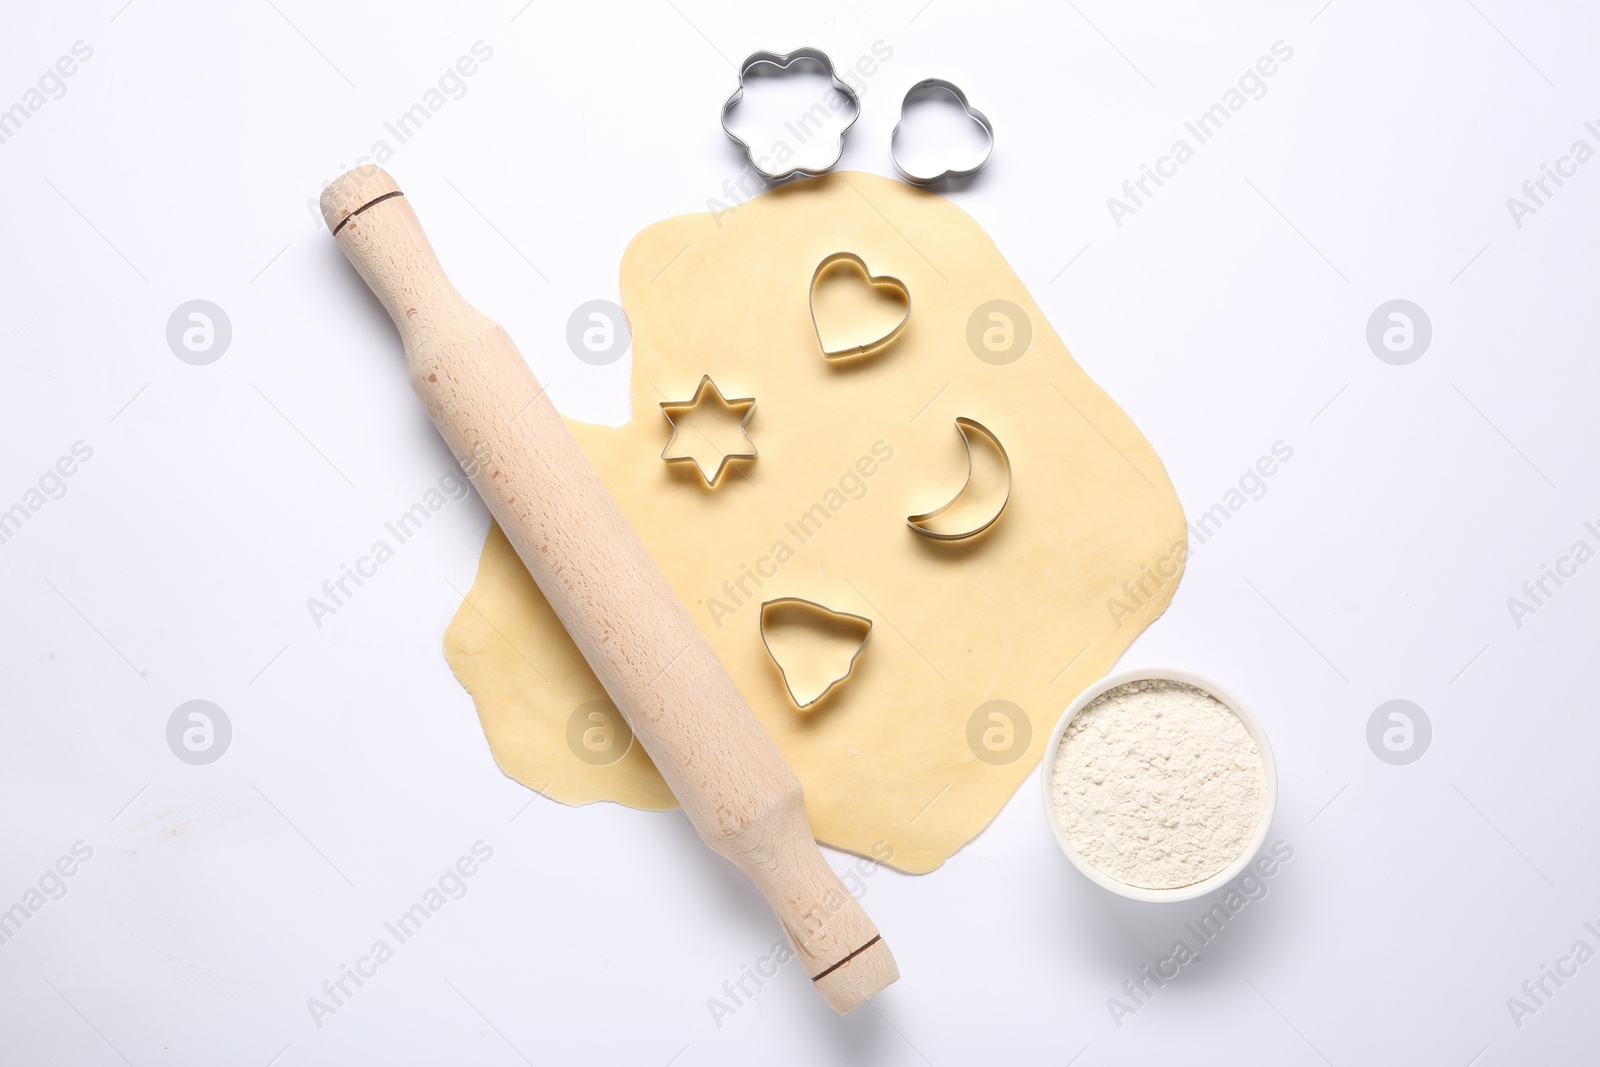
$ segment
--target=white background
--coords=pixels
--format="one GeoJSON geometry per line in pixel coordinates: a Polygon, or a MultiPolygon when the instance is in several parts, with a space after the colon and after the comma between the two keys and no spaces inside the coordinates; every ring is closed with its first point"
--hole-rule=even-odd
{"type": "Polygon", "coordinates": [[[79,440],[94,454],[0,551],[5,720],[0,750],[0,909],[17,902],[79,840],[94,854],[0,951],[0,1060],[21,1064],[973,1063],[1571,1064],[1593,1057],[1600,961],[1590,962],[1518,1027],[1506,1002],[1600,920],[1593,634],[1600,563],[1590,563],[1517,628],[1505,602],[1600,520],[1594,487],[1599,163],[1588,164],[1518,228],[1505,203],[1599,119],[1592,8],[1487,1],[1161,4],[749,4],[654,0],[616,8],[523,1],[347,5],[104,0],[11,6],[0,42],[0,107],[8,107],[80,39],[94,55],[0,150],[0,509],[17,502],[79,440]],[[1194,557],[1175,603],[1120,664],[1174,664],[1212,675],[1251,703],[1273,738],[1282,778],[1274,832],[1295,855],[1204,954],[1118,1027],[1106,1003],[1206,908],[1125,902],[1090,886],[1055,849],[1031,778],[987,831],[931,876],[874,873],[866,899],[905,976],[866,1008],[836,1019],[792,965],[718,1027],[707,1004],[780,936],[761,899],[675,815],[554,805],[502,776],[440,651],[441,632],[471,580],[488,517],[475,498],[448,507],[320,630],[304,603],[447,470],[450,460],[409,391],[393,330],[306,205],[480,39],[494,56],[391,162],[462,291],[508,328],[567,414],[624,419],[629,361],[592,368],[566,349],[566,318],[584,300],[614,298],[622,246],[652,220],[704,208],[742,164],[716,117],[747,51],[815,44],[846,64],[882,40],[894,53],[868,84],[843,165],[890,174],[886,143],[905,88],[927,75],[955,79],[998,128],[995,161],[957,200],[992,234],[1075,354],[1156,444],[1193,519],[1281,439],[1294,456],[1194,557]],[[306,1002],[480,839],[494,856],[443,911],[319,1028],[306,1002]],[[1281,39],[1294,58],[1136,214],[1115,225],[1105,203],[1281,39]],[[1433,322],[1432,347],[1407,367],[1379,362],[1364,341],[1368,315],[1392,297],[1416,301],[1433,322]],[[1367,748],[1367,717],[1394,697],[1425,708],[1435,737],[1418,763],[1391,767],[1367,748]],[[227,310],[232,347],[209,367],[181,363],[164,340],[168,315],[194,297],[227,310]],[[165,742],[172,710],[197,697],[226,709],[234,739],[219,763],[187,766],[165,742]]]}

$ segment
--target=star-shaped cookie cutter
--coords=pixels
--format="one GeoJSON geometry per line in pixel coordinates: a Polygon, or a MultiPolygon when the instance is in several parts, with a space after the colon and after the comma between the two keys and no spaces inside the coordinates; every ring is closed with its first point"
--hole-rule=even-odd
{"type": "Polygon", "coordinates": [[[990,121],[983,113],[972,107],[963,91],[953,83],[941,78],[928,78],[917,83],[908,90],[902,102],[901,117],[891,133],[890,155],[894,166],[903,179],[918,186],[932,186],[948,180],[956,180],[971,177],[987,165],[994,149],[994,131],[990,121]],[[987,144],[982,158],[970,168],[945,170],[931,176],[911,173],[903,164],[897,149],[906,106],[915,98],[941,94],[952,96],[967,115],[983,130],[987,144]]]}
{"type": "Polygon", "coordinates": [[[817,48],[803,47],[785,54],[759,50],[746,57],[739,67],[739,85],[722,107],[721,124],[728,137],[742,148],[752,168],[768,182],[779,183],[799,175],[817,176],[832,170],[842,158],[845,134],[860,116],[860,101],[855,91],[838,76],[828,55],[817,48]],[[754,149],[729,127],[729,116],[743,97],[746,79],[755,68],[766,66],[775,67],[780,73],[800,63],[812,63],[821,66],[829,76],[833,87],[847,98],[855,112],[838,135],[838,150],[827,165],[815,169],[799,166],[776,172],[767,170],[757,160],[754,149]]]}
{"type": "Polygon", "coordinates": [[[661,459],[668,463],[692,462],[709,488],[717,485],[732,459],[758,459],[758,452],[747,431],[747,426],[753,414],[755,401],[753,397],[728,399],[724,396],[708,374],[702,376],[693,395],[688,401],[667,401],[660,404],[664,416],[672,428],[672,433],[662,451],[661,459]],[[705,398],[708,388],[719,405],[736,413],[741,412],[740,431],[751,448],[746,452],[724,452],[714,472],[708,476],[698,460],[690,455],[669,455],[680,431],[673,414],[683,414],[699,406],[705,398]]]}

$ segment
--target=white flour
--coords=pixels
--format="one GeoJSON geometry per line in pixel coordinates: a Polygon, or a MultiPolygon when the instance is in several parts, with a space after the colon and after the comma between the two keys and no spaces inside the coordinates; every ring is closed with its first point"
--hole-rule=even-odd
{"type": "Polygon", "coordinates": [[[1065,731],[1051,771],[1055,813],[1075,850],[1096,869],[1126,884],[1151,889],[1177,888],[1196,883],[1224,869],[1246,849],[1263,812],[1266,798],[1265,770],[1257,746],[1236,714],[1208,693],[1183,683],[1158,680],[1130,682],[1104,693],[1079,713],[1065,731]]]}

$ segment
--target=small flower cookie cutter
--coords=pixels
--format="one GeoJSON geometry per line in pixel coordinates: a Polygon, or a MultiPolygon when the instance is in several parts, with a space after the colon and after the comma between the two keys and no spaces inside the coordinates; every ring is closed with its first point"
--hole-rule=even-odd
{"type": "Polygon", "coordinates": [[[961,488],[950,501],[932,511],[907,517],[907,525],[917,533],[938,541],[960,541],[975,537],[991,527],[998,521],[1009,503],[1012,486],[1012,473],[1009,455],[997,435],[976,420],[962,416],[954,420],[966,446],[968,462],[968,475],[961,488]],[[972,434],[978,435],[994,448],[1005,469],[1006,482],[1004,495],[999,506],[991,517],[974,528],[956,531],[936,530],[931,524],[933,520],[953,508],[963,500],[972,482],[972,434]]]}
{"type": "Polygon", "coordinates": [[[832,170],[843,156],[845,135],[859,117],[861,111],[859,98],[855,91],[837,75],[829,55],[814,47],[803,47],[785,54],[759,50],[746,57],[739,67],[739,85],[722,107],[721,124],[724,131],[744,152],[753,170],[768,182],[779,183],[799,175],[818,176],[832,170]],[[849,101],[854,113],[838,134],[838,151],[827,165],[816,169],[798,166],[779,171],[769,171],[758,162],[753,148],[729,127],[729,116],[743,97],[747,78],[753,70],[762,67],[775,67],[780,74],[801,63],[818,64],[829,76],[833,87],[849,101]]]}
{"type": "Polygon", "coordinates": [[[792,702],[801,710],[815,705],[852,675],[856,664],[866,647],[873,627],[872,619],[856,614],[837,610],[815,601],[795,596],[785,596],[762,602],[758,621],[761,639],[770,659],[777,667],[792,702]],[[864,625],[859,644],[850,659],[843,674],[832,681],[810,700],[802,702],[793,685],[784,666],[775,653],[767,635],[767,618],[769,609],[797,609],[833,619],[845,618],[864,625]]]}
{"type": "Polygon", "coordinates": [[[873,275],[862,257],[852,252],[840,251],[826,256],[814,270],[808,292],[808,304],[814,329],[825,360],[832,362],[875,354],[892,344],[904,331],[909,322],[911,311],[911,298],[909,289],[901,279],[890,275],[873,275]],[[829,349],[823,340],[821,326],[817,316],[815,296],[818,281],[827,270],[843,262],[853,263],[865,278],[869,286],[891,288],[899,292],[905,300],[905,311],[896,325],[882,337],[865,343],[844,348],[829,349]]]}
{"type": "Polygon", "coordinates": [[[950,180],[969,178],[985,167],[992,155],[994,146],[994,131],[990,121],[983,113],[972,107],[963,91],[953,83],[941,78],[929,78],[918,82],[909,89],[902,101],[901,118],[892,131],[890,149],[891,159],[897,171],[904,180],[917,186],[931,186],[950,180]],[[915,98],[945,94],[953,98],[968,116],[983,130],[987,144],[982,158],[973,166],[963,169],[950,169],[931,175],[913,173],[903,162],[897,150],[906,107],[915,98]]]}
{"type": "Polygon", "coordinates": [[[730,462],[735,459],[757,459],[759,454],[746,428],[753,414],[755,399],[751,397],[726,399],[708,374],[703,374],[692,397],[685,401],[665,401],[660,404],[663,414],[673,430],[661,454],[661,459],[668,463],[693,463],[708,487],[717,486],[730,462]],[[739,429],[750,444],[749,451],[725,452],[712,475],[707,476],[699,461],[690,455],[668,455],[681,430],[673,414],[681,414],[699,406],[705,398],[708,388],[719,404],[736,412],[743,411],[739,429]]]}

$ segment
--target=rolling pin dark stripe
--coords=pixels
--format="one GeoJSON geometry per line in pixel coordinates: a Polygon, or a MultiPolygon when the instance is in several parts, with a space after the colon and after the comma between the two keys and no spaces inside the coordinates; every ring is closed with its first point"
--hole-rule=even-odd
{"type": "Polygon", "coordinates": [[[881,935],[876,935],[867,942],[818,974],[812,977],[812,981],[817,982],[846,964],[881,940],[881,935]]]}
{"type": "Polygon", "coordinates": [[[387,200],[404,195],[402,191],[396,190],[376,198],[352,212],[332,231],[335,237],[350,220],[377,205],[387,200]]]}

